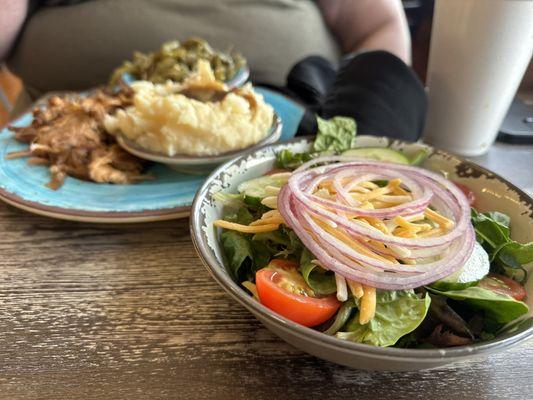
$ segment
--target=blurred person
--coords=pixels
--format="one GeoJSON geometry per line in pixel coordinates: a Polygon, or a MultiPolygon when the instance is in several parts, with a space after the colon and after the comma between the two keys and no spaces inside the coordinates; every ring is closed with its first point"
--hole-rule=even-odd
{"type": "Polygon", "coordinates": [[[321,114],[341,112],[357,119],[360,126],[369,130],[392,130],[398,121],[388,127],[377,124],[365,125],[365,116],[369,112],[380,118],[399,105],[405,104],[411,88],[417,101],[416,126],[406,125],[404,130],[418,136],[425,113],[425,97],[422,86],[416,80],[407,66],[411,61],[409,32],[401,0],[396,0],[90,0],[0,0],[0,60],[5,60],[10,69],[24,81],[24,91],[18,105],[27,104],[46,92],[60,90],[82,90],[107,82],[111,72],[136,50],[144,52],[154,51],[165,41],[197,36],[205,39],[215,48],[224,50],[233,45],[247,58],[253,82],[285,88],[314,112],[321,114]],[[387,101],[392,103],[383,108],[383,99],[372,99],[372,91],[386,90],[387,101]],[[362,57],[342,57],[372,50],[381,50],[362,57]],[[365,115],[353,114],[354,108],[362,106],[365,115]],[[346,68],[337,74],[338,62],[346,68]],[[334,99],[322,110],[328,96],[334,99]],[[392,78],[396,75],[401,75],[399,84],[392,78]],[[357,76],[365,76],[363,82],[357,82],[357,76]],[[347,93],[342,87],[352,87],[347,93]],[[373,82],[376,78],[383,83],[373,82]]]}
{"type": "Polygon", "coordinates": [[[204,38],[216,48],[223,49],[234,46],[247,58],[255,81],[282,85],[291,66],[307,55],[319,55],[335,63],[341,55],[363,49],[381,49],[390,51],[406,62],[410,63],[410,43],[408,31],[400,0],[324,0],[316,2],[305,0],[176,0],[172,1],[164,0],[40,0],[0,0],[0,59],[6,59],[10,70],[21,77],[33,97],[46,91],[67,89],[80,90],[106,82],[112,70],[130,57],[135,50],[146,52],[155,50],[165,41],[195,36],[204,38]]]}

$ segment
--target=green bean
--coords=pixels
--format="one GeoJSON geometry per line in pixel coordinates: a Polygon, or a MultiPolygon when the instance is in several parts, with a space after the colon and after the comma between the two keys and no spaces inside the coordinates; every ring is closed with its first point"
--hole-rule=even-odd
{"type": "Polygon", "coordinates": [[[335,319],[332,324],[328,329],[323,332],[328,335],[335,335],[346,323],[350,317],[353,309],[356,308],[353,299],[350,299],[343,303],[343,304],[337,313],[335,319]]]}
{"type": "Polygon", "coordinates": [[[233,51],[228,54],[215,51],[205,40],[197,38],[190,38],[184,42],[174,41],[164,43],[158,51],[146,54],[139,52],[135,52],[131,60],[127,60],[113,72],[109,83],[112,87],[117,84],[125,73],[130,74],[134,79],[150,81],[156,83],[163,83],[169,79],[176,82],[182,82],[195,68],[198,60],[204,59],[209,61],[217,80],[225,81],[231,78],[246,64],[246,60],[238,53],[233,51]]]}

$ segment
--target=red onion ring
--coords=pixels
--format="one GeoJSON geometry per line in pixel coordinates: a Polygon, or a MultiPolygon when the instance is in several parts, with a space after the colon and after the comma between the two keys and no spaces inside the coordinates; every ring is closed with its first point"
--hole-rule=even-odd
{"type": "MultiPolygon", "coordinates": [[[[470,207],[464,194],[451,182],[435,173],[414,167],[342,157],[323,157],[311,161],[296,170],[278,195],[278,209],[288,226],[292,228],[305,245],[317,258],[323,267],[333,271],[348,279],[382,289],[407,289],[422,286],[451,274],[464,265],[472,252],[475,241],[475,235],[470,222],[470,207]],[[455,222],[455,226],[443,235],[438,237],[403,238],[389,235],[348,217],[361,216],[372,216],[385,219],[391,219],[396,216],[407,216],[423,212],[430,205],[455,222]],[[408,190],[413,200],[404,204],[376,210],[360,209],[357,201],[351,202],[350,188],[368,179],[402,179],[402,186],[408,190]],[[360,253],[319,225],[313,218],[320,218],[335,227],[340,227],[345,234],[364,245],[366,240],[376,240],[387,246],[402,246],[409,259],[420,262],[407,265],[385,261],[360,253]],[[318,185],[330,178],[337,194],[338,203],[312,194],[318,185]],[[312,168],[314,164],[335,163],[312,168]],[[348,178],[349,188],[341,183],[348,178]],[[426,262],[427,256],[436,258],[426,262]]],[[[376,254],[385,253],[372,249],[376,254]]]]}

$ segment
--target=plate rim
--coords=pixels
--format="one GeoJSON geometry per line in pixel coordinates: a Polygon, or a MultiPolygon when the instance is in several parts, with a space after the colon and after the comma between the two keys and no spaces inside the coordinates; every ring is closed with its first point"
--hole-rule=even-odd
{"type": "Polygon", "coordinates": [[[191,206],[180,206],[162,209],[135,211],[94,211],[70,209],[62,207],[45,205],[41,203],[23,199],[19,196],[0,188],[0,200],[18,209],[35,214],[63,220],[96,223],[135,223],[159,221],[189,217],[191,206]]]}

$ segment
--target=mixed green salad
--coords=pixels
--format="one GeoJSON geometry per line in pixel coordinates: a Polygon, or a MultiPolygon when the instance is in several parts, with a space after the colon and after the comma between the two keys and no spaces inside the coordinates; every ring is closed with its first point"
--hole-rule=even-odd
{"type": "Polygon", "coordinates": [[[346,340],[373,345],[418,348],[458,346],[491,339],[528,311],[524,286],[527,276],[525,265],[533,261],[533,243],[521,244],[510,238],[510,217],[496,211],[483,213],[476,211],[473,191],[416,166],[428,155],[423,151],[411,157],[390,148],[356,148],[356,123],[350,118],[336,117],[330,120],[318,119],[318,132],[310,152],[297,154],[285,149],[277,154],[276,169],[265,175],[239,184],[237,193],[218,192],[214,198],[224,205],[223,218],[214,223],[220,229],[220,240],[231,276],[259,301],[279,314],[298,323],[346,340]]]}

